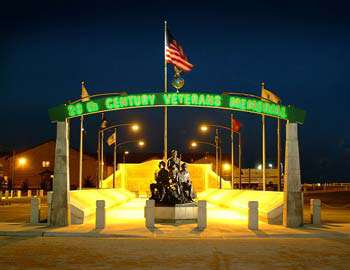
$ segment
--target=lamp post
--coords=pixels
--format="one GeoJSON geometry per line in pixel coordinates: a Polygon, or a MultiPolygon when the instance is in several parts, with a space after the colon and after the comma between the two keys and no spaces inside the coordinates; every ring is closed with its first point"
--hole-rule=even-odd
{"type": "MultiPolygon", "coordinates": [[[[278,191],[280,191],[282,187],[281,178],[282,177],[281,172],[281,119],[277,117],[277,159],[278,181],[278,191]]],[[[263,190],[267,189],[266,188],[266,172],[265,168],[266,164],[266,152],[265,154],[266,148],[265,127],[265,115],[262,114],[262,145],[263,177],[263,190]]],[[[261,96],[237,92],[224,92],[224,94],[229,95],[237,95],[249,97],[258,99],[259,100],[263,100],[268,102],[272,101],[268,99],[261,96]]],[[[262,89],[264,89],[264,83],[262,83],[262,89]]],[[[281,100],[279,100],[280,104],[281,100]]]]}
{"type": "MultiPolygon", "coordinates": [[[[99,159],[98,161],[99,167],[98,173],[99,187],[100,187],[101,182],[104,177],[104,133],[110,129],[114,129],[115,135],[117,131],[117,128],[124,126],[130,126],[133,132],[137,132],[140,128],[138,124],[133,123],[113,124],[109,126],[107,126],[107,121],[103,120],[101,124],[101,128],[98,133],[98,155],[99,159]]],[[[114,161],[113,163],[114,173],[116,169],[116,152],[118,144],[117,144],[115,140],[114,147],[114,161]]],[[[115,180],[115,176],[113,173],[113,185],[114,187],[115,180]]]]}
{"type": "Polygon", "coordinates": [[[129,153],[129,152],[127,149],[125,152],[124,150],[123,157],[123,163],[126,163],[126,157],[129,153]]]}
{"type": "MultiPolygon", "coordinates": [[[[217,161],[220,159],[220,167],[222,166],[221,162],[221,157],[222,153],[221,148],[219,145],[207,142],[201,141],[192,141],[190,145],[192,148],[196,148],[198,145],[199,144],[209,145],[210,146],[215,147],[216,151],[220,157],[220,158],[217,158],[216,163],[218,165],[219,162],[217,161]]],[[[219,184],[220,190],[222,187],[222,178],[220,173],[219,175],[219,184]]],[[[217,168],[215,169],[219,170],[217,168]]],[[[219,166],[215,166],[217,167],[219,166]]],[[[217,173],[218,175],[218,172],[217,173]]]]}
{"type": "MultiPolygon", "coordinates": [[[[241,156],[242,158],[241,151],[241,132],[233,131],[232,126],[231,128],[226,126],[214,124],[207,124],[205,125],[201,125],[199,129],[203,132],[207,132],[209,129],[209,127],[215,127],[216,129],[216,136],[218,136],[218,129],[221,129],[229,131],[231,135],[231,164],[232,168],[231,173],[231,186],[233,189],[234,183],[234,145],[233,136],[234,134],[238,134],[239,144],[238,142],[239,158],[238,166],[239,168],[239,183],[240,190],[242,186],[241,181],[242,183],[241,174],[241,156]]],[[[232,119],[233,117],[231,114],[231,122],[232,124],[232,119]]]]}

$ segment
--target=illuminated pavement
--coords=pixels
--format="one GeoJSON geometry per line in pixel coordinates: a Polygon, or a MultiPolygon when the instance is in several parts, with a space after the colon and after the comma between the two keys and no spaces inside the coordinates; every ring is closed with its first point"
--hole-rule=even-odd
{"type": "Polygon", "coordinates": [[[144,211],[145,199],[136,198],[120,206],[111,208],[107,210],[106,228],[102,230],[95,230],[94,222],[94,218],[90,219],[86,224],[58,228],[48,227],[44,225],[31,225],[27,223],[0,223],[0,236],[55,236],[59,237],[66,236],[102,237],[136,238],[177,238],[224,239],[247,238],[310,238],[319,237],[323,238],[338,237],[350,238],[350,223],[342,223],[338,224],[328,223],[320,227],[314,227],[310,225],[305,225],[304,227],[292,229],[279,225],[270,225],[260,221],[258,231],[252,231],[247,228],[247,217],[231,209],[225,209],[208,203],[208,227],[203,231],[198,231],[195,224],[177,225],[179,226],[156,224],[156,228],[151,231],[145,228],[144,211]]]}
{"type": "Polygon", "coordinates": [[[147,230],[144,226],[143,208],[145,203],[145,199],[135,199],[123,205],[107,210],[107,227],[99,232],[94,229],[94,219],[83,225],[73,225],[62,228],[51,228],[44,226],[34,226],[23,223],[0,223],[0,269],[185,269],[347,269],[350,262],[349,254],[350,250],[350,224],[328,224],[319,228],[308,226],[297,229],[291,229],[280,226],[260,223],[260,230],[255,232],[248,230],[246,216],[236,212],[208,204],[208,228],[202,232],[198,231],[195,224],[175,226],[156,224],[157,228],[153,231],[147,230]]]}

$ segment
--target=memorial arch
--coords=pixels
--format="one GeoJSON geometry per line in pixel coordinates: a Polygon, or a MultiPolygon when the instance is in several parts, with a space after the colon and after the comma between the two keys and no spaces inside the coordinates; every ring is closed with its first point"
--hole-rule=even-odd
{"type": "Polygon", "coordinates": [[[49,109],[49,119],[57,125],[54,177],[52,205],[50,224],[56,226],[64,226],[70,224],[69,194],[69,121],[74,118],[87,116],[100,113],[121,110],[139,109],[169,107],[189,107],[213,109],[230,110],[251,113],[263,116],[275,118],[285,121],[286,125],[286,129],[284,191],[284,224],[287,226],[299,226],[302,222],[302,201],[298,139],[298,124],[303,124],[305,119],[306,111],[290,105],[277,104],[253,95],[242,93],[230,93],[216,94],[203,92],[181,93],[171,93],[157,92],[155,93],[137,93],[133,94],[121,93],[109,93],[90,96],[88,101],[84,101],[80,99],[71,102],[67,102],[49,109]]]}

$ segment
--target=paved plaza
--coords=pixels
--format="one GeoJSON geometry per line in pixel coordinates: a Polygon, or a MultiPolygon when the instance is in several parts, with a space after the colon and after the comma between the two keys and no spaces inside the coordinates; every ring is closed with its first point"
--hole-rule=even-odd
{"type": "MultiPolygon", "coordinates": [[[[301,228],[289,228],[279,225],[270,225],[261,221],[259,231],[252,231],[247,229],[247,217],[238,212],[208,204],[208,229],[199,232],[194,224],[176,226],[156,224],[156,230],[150,231],[144,227],[143,209],[146,199],[137,198],[121,206],[112,208],[107,211],[107,227],[102,230],[95,230],[93,218],[83,225],[73,225],[66,227],[54,228],[44,225],[31,225],[23,222],[28,218],[29,206],[24,203],[0,207],[0,247],[0,269],[137,269],[348,269],[350,262],[350,224],[340,220],[346,210],[349,217],[349,210],[343,209],[338,216],[335,211],[324,217],[333,218],[333,222],[327,222],[321,227],[306,225],[301,228]]],[[[42,218],[45,219],[46,209],[43,208],[42,218]]]]}
{"type": "Polygon", "coordinates": [[[175,238],[165,241],[161,239],[119,238],[109,238],[105,239],[95,238],[34,237],[20,238],[0,237],[0,269],[146,269],[271,269],[349,269],[350,239],[341,237],[327,238],[276,238],[272,239],[268,238],[220,239],[183,239],[175,238]]]}

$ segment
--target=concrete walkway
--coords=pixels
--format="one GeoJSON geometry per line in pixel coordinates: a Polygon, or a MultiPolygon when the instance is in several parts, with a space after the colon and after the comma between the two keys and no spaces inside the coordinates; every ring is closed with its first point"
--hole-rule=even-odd
{"type": "Polygon", "coordinates": [[[205,231],[200,231],[196,228],[196,224],[189,224],[176,226],[157,224],[155,230],[151,231],[145,228],[144,221],[144,211],[145,199],[137,198],[121,206],[115,207],[107,211],[106,229],[100,230],[95,230],[94,223],[94,218],[88,220],[86,224],[55,228],[46,226],[46,224],[33,225],[24,223],[0,223],[0,236],[39,236],[46,237],[58,236],[75,237],[79,236],[90,237],[99,237],[144,238],[206,238],[210,239],[253,238],[307,238],[350,237],[350,224],[326,224],[321,227],[316,227],[309,225],[296,229],[286,228],[280,225],[270,225],[260,221],[260,229],[256,231],[247,230],[247,217],[237,212],[208,204],[208,227],[205,231]]]}

